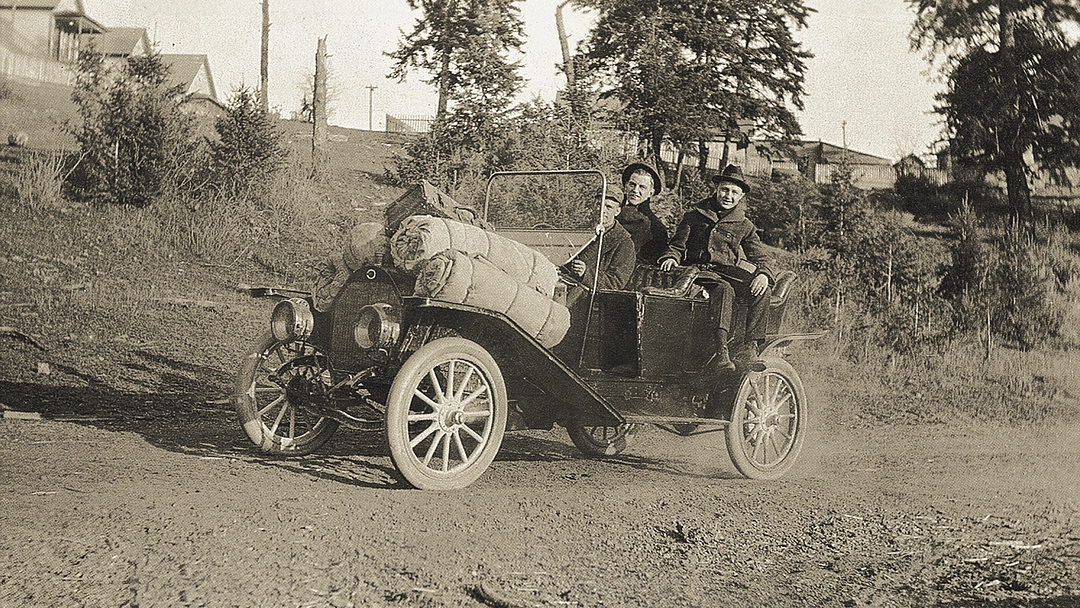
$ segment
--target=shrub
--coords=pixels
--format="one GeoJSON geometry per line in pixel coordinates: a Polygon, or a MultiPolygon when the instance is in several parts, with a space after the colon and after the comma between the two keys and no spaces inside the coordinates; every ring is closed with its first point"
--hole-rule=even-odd
{"type": "Polygon", "coordinates": [[[765,242],[778,247],[800,252],[806,249],[810,241],[810,233],[814,232],[822,199],[820,191],[814,183],[799,175],[793,176],[781,176],[774,180],[762,182],[753,189],[748,197],[748,213],[756,225],[762,232],[762,237],[765,242]]]}
{"type": "Polygon", "coordinates": [[[219,139],[211,143],[211,152],[216,174],[215,184],[226,194],[235,195],[251,192],[263,195],[272,175],[283,167],[286,159],[286,151],[282,144],[283,135],[272,116],[263,111],[253,91],[245,87],[238,88],[227,106],[225,115],[217,119],[214,126],[219,139]]]}
{"type": "Polygon", "coordinates": [[[967,331],[984,331],[987,324],[995,334],[1029,350],[1060,332],[1064,311],[1054,305],[1058,282],[1048,248],[1040,246],[1025,236],[1015,223],[1003,226],[995,232],[982,227],[970,205],[965,205],[952,220],[958,237],[952,251],[952,262],[946,269],[941,288],[942,295],[954,301],[957,328],[967,331]]]}
{"type": "Polygon", "coordinates": [[[180,87],[168,87],[168,68],[157,54],[130,57],[116,71],[107,67],[101,54],[91,51],[80,55],[72,97],[83,123],[72,131],[80,147],[82,159],[72,176],[74,192],[80,197],[97,202],[141,206],[146,205],[163,192],[177,191],[200,163],[197,146],[193,146],[194,118],[181,108],[185,98],[180,87]]]}
{"type": "Polygon", "coordinates": [[[897,177],[894,188],[901,209],[911,213],[916,217],[939,216],[943,217],[956,210],[956,205],[948,195],[946,189],[936,185],[926,177],[921,175],[902,174],[897,177]]]}

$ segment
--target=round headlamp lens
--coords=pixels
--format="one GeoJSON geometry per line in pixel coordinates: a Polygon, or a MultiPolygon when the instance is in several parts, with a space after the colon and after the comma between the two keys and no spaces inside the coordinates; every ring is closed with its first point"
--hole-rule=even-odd
{"type": "Polygon", "coordinates": [[[357,323],[354,327],[354,340],[360,348],[366,350],[375,348],[388,349],[396,343],[400,329],[400,325],[391,315],[392,306],[384,303],[379,303],[362,307],[359,312],[357,323]]]}
{"type": "Polygon", "coordinates": [[[298,298],[292,298],[279,302],[275,307],[271,316],[271,330],[276,340],[284,341],[309,338],[313,329],[314,321],[309,305],[305,300],[298,298]]]}

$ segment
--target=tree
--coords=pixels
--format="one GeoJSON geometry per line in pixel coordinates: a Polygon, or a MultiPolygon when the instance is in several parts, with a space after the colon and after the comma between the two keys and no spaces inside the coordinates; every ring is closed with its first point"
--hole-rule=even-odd
{"type": "Polygon", "coordinates": [[[452,101],[462,106],[459,113],[485,118],[504,112],[509,106],[520,88],[522,80],[518,72],[519,62],[509,60],[507,55],[512,52],[519,52],[524,42],[524,29],[515,0],[408,0],[409,8],[422,10],[423,16],[417,20],[412,32],[404,35],[397,51],[386,54],[396,62],[390,76],[403,80],[412,69],[427,72],[431,77],[427,82],[438,87],[437,123],[446,119],[452,101]]]}
{"type": "Polygon", "coordinates": [[[261,96],[257,101],[255,92],[241,86],[229,102],[224,116],[218,118],[214,124],[219,139],[211,143],[212,157],[219,176],[218,184],[229,195],[245,194],[254,188],[266,185],[270,175],[282,167],[286,158],[286,151],[282,144],[282,134],[272,118],[261,106],[261,96]]]}
{"type": "Polygon", "coordinates": [[[312,176],[314,180],[325,182],[329,176],[330,160],[328,139],[329,135],[326,96],[327,85],[326,64],[326,37],[318,38],[315,62],[315,69],[313,99],[312,176]]]}
{"type": "Polygon", "coordinates": [[[660,149],[665,140],[679,147],[712,139],[719,133],[725,140],[743,133],[749,123],[759,132],[789,138],[802,133],[789,106],[801,109],[806,59],[811,57],[792,36],[793,29],[805,27],[810,11],[801,0],[732,0],[724,3],[707,0],[653,0],[645,4],[635,0],[583,0],[579,3],[599,11],[599,18],[580,52],[586,73],[602,95],[622,101],[624,127],[637,132],[646,144],[652,161],[658,165],[660,149]]]}
{"type": "Polygon", "coordinates": [[[1028,153],[1037,165],[1055,175],[1080,162],[1080,66],[1080,49],[1074,31],[1080,23],[1080,8],[1073,0],[907,0],[918,14],[912,32],[912,47],[926,50],[929,59],[944,58],[942,69],[948,79],[948,89],[939,95],[937,111],[945,116],[950,150],[958,160],[969,162],[986,171],[1004,171],[1010,207],[1032,229],[1029,175],[1033,169],[1025,158],[1028,153]]]}
{"type": "Polygon", "coordinates": [[[75,192],[81,197],[101,202],[143,206],[168,189],[180,186],[189,175],[198,155],[193,153],[194,118],[181,108],[186,100],[182,86],[169,86],[169,70],[156,52],[146,56],[131,56],[116,70],[109,69],[101,54],[90,49],[80,54],[72,97],[82,121],[72,132],[80,147],[82,158],[72,177],[75,192]]]}

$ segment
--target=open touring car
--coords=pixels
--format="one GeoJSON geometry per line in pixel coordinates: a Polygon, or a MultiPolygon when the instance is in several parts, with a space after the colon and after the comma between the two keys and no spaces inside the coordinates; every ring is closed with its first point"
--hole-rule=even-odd
{"type": "MultiPolygon", "coordinates": [[[[573,444],[589,456],[615,455],[624,449],[635,425],[652,424],[678,435],[723,428],[730,458],[740,473],[754,479],[776,479],[790,469],[804,443],[810,414],[800,377],[782,357],[783,346],[820,335],[783,333],[780,329],[787,297],[795,276],[785,272],[775,280],[764,349],[755,362],[737,361],[736,370],[705,378],[702,371],[713,352],[718,301],[709,298],[709,279],[687,266],[668,273],[642,266],[622,290],[587,290],[588,296],[569,310],[569,325],[557,342],[532,327],[532,316],[515,316],[467,298],[447,298],[420,288],[426,278],[386,254],[365,259],[344,275],[329,301],[319,302],[315,295],[268,289],[263,294],[279,296],[267,331],[250,349],[237,376],[233,400],[248,438],[265,453],[303,455],[318,449],[341,426],[384,432],[393,463],[406,481],[417,488],[442,490],[465,487],[479,477],[495,458],[506,430],[566,428],[573,444]]],[[[589,226],[560,229],[545,222],[521,229],[487,223],[494,185],[508,179],[593,179],[606,191],[606,181],[599,171],[498,173],[492,176],[482,209],[474,214],[450,209],[471,228],[522,244],[559,266],[596,234],[589,226]]],[[[562,292],[558,284],[539,310],[557,310],[562,292]]],[[[599,217],[600,199],[589,195],[587,222],[599,217]]],[[[388,225],[398,230],[400,205],[387,208],[388,225]]],[[[412,203],[442,196],[425,184],[412,203]]],[[[424,207],[409,203],[405,213],[424,207]]]]}

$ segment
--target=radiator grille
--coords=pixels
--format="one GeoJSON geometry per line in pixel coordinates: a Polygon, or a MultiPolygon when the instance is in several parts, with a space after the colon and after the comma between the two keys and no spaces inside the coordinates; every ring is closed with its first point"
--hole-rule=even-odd
{"type": "Polygon", "coordinates": [[[388,304],[400,315],[401,299],[397,281],[383,269],[369,268],[355,272],[336,298],[330,312],[331,326],[331,356],[336,368],[341,371],[359,371],[376,363],[356,345],[353,332],[360,310],[363,306],[380,302],[388,304]]]}

